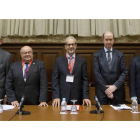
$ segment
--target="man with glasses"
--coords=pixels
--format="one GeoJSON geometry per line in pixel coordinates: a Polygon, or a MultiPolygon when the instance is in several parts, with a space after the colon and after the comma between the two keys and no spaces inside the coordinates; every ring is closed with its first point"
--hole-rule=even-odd
{"type": "Polygon", "coordinates": [[[127,75],[127,70],[124,58],[123,53],[113,48],[114,39],[114,35],[112,32],[108,31],[103,34],[103,36],[104,48],[100,50],[94,54],[94,67],[95,85],[95,89],[96,95],[97,95],[99,100],[102,105],[111,104],[117,105],[122,103],[124,95],[124,87],[123,87],[125,79],[127,75]]]}
{"type": "Polygon", "coordinates": [[[33,52],[32,48],[28,46],[25,46],[21,48],[20,52],[22,60],[16,62],[12,64],[11,63],[10,69],[7,76],[6,81],[6,92],[8,100],[8,102],[12,104],[14,106],[19,106],[19,103],[21,99],[24,95],[25,98],[24,103],[24,105],[32,105],[47,106],[47,99],[48,89],[47,74],[45,68],[44,62],[36,59],[33,59],[33,52]]]}
{"type": "Polygon", "coordinates": [[[72,104],[71,100],[75,99],[77,100],[76,104],[86,104],[87,106],[91,105],[91,101],[89,99],[89,86],[87,70],[86,60],[80,57],[75,54],[75,51],[77,47],[77,43],[75,38],[71,36],[70,36],[66,38],[65,43],[66,55],[65,55],[61,57],[57,58],[54,67],[52,77],[52,87],[53,97],[54,99],[52,105],[55,106],[59,106],[62,99],[62,98],[66,98],[67,104],[72,104]]]}
{"type": "MultiPolygon", "coordinates": [[[[5,94],[5,84],[6,76],[9,70],[11,62],[11,54],[4,50],[0,48],[0,99],[3,99],[3,103],[6,104],[7,100],[7,96],[5,94]]],[[[2,43],[2,39],[0,35],[0,46],[2,43]]]]}

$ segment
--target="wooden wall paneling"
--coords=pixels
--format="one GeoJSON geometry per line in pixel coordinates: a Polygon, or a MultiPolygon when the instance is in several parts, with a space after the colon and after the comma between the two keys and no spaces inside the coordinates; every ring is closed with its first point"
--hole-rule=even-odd
{"type": "Polygon", "coordinates": [[[91,83],[93,83],[93,66],[92,68],[93,64],[93,53],[86,53],[88,52],[84,53],[81,53],[77,52],[76,54],[81,57],[85,59],[87,64],[87,68],[89,81],[91,83]]]}
{"type": "Polygon", "coordinates": [[[129,84],[125,85],[125,99],[124,99],[127,103],[131,103],[130,93],[129,92],[129,86],[128,85],[129,84]]]}
{"type": "Polygon", "coordinates": [[[20,51],[21,50],[15,49],[14,48],[12,49],[7,50],[5,49],[7,51],[11,54],[11,59],[12,63],[17,62],[15,61],[21,60],[20,51]]]}
{"type": "Polygon", "coordinates": [[[11,51],[11,61],[12,63],[17,61],[18,59],[18,54],[15,52],[12,53],[11,51]]]}
{"type": "Polygon", "coordinates": [[[37,56],[38,53],[34,51],[33,54],[33,58],[37,59],[38,57],[37,58],[38,54],[37,56]]]}
{"type": "Polygon", "coordinates": [[[96,88],[92,87],[94,79],[93,81],[93,53],[91,52],[86,52],[85,54],[83,53],[77,53],[77,55],[85,59],[87,64],[87,69],[89,82],[89,86],[90,90],[89,88],[89,94],[92,104],[94,103],[93,97],[95,94],[95,89],[96,88]]]}
{"type": "Polygon", "coordinates": [[[89,97],[91,101],[91,104],[96,104],[96,103],[94,99],[95,93],[95,87],[90,87],[89,90],[89,97]]]}
{"type": "MultiPolygon", "coordinates": [[[[48,100],[52,100],[51,82],[52,72],[55,61],[56,58],[61,56],[64,55],[65,55],[66,51],[64,45],[64,43],[23,43],[10,43],[5,44],[7,43],[3,44],[0,47],[12,54],[12,62],[17,62],[15,61],[21,60],[19,50],[20,52],[20,48],[25,45],[28,45],[32,47],[34,52],[34,58],[36,58],[45,62],[45,65],[48,77],[49,88],[48,92],[49,92],[50,99],[48,100]]],[[[94,99],[93,98],[95,94],[95,82],[93,72],[93,59],[94,53],[98,51],[104,47],[103,43],[78,43],[76,53],[78,55],[85,59],[86,59],[87,65],[87,69],[89,78],[90,86],[90,97],[92,101],[92,103],[94,103],[94,99]]],[[[129,65],[132,58],[138,55],[140,55],[140,43],[114,43],[114,48],[123,52],[124,53],[124,57],[126,62],[127,68],[129,71],[129,65]]],[[[125,99],[130,99],[128,85],[128,75],[125,82],[125,99]]]]}
{"type": "MultiPolygon", "coordinates": [[[[128,72],[129,70],[129,66],[132,58],[136,56],[136,50],[130,50],[132,51],[128,50],[122,50],[124,54],[125,61],[127,68],[128,72]]],[[[129,83],[128,82],[128,74],[125,82],[129,83]]]]}
{"type": "Polygon", "coordinates": [[[52,77],[52,73],[56,58],[60,56],[60,51],[56,50],[55,52],[53,51],[45,50],[47,51],[42,51],[41,54],[41,60],[45,62],[45,66],[47,71],[48,79],[49,82],[51,82],[52,77]]]}
{"type": "Polygon", "coordinates": [[[49,103],[47,104],[52,104],[52,99],[53,99],[51,86],[52,74],[56,58],[62,56],[62,48],[56,48],[54,49],[50,48],[50,49],[48,48],[46,49],[42,49],[41,52],[41,60],[44,61],[47,74],[48,82],[48,101],[49,103]]]}

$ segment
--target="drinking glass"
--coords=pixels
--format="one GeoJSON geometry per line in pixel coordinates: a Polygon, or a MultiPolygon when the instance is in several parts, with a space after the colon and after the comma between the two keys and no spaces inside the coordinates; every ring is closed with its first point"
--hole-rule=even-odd
{"type": "Polygon", "coordinates": [[[1,103],[1,101],[4,99],[0,99],[0,113],[4,112],[3,111],[3,107],[1,103]]]}
{"type": "Polygon", "coordinates": [[[74,103],[73,104],[71,107],[71,114],[77,114],[77,105],[76,107],[75,102],[78,100],[70,100],[74,103]]]}

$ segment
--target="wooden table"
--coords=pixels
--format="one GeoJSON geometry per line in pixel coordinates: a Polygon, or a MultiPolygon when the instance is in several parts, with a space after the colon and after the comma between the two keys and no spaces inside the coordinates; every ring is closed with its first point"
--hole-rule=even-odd
{"type": "MultiPolygon", "coordinates": [[[[17,115],[10,121],[100,121],[103,115],[103,114],[92,114],[88,113],[92,110],[95,110],[95,106],[93,105],[89,107],[85,106],[82,106],[82,110],[78,111],[79,114],[75,115],[71,115],[69,110],[68,113],[69,114],[64,115],[60,114],[61,107],[54,107],[50,105],[51,106],[45,107],[39,107],[35,105],[26,105],[23,110],[28,111],[32,112],[31,113],[30,115],[17,115]]],[[[136,114],[133,114],[129,111],[131,110],[115,110],[111,107],[108,105],[102,105],[102,107],[105,113],[104,114],[103,122],[104,121],[139,121],[140,119],[140,113],[136,114]]],[[[12,110],[4,111],[4,112],[0,114],[0,121],[8,121],[15,113],[17,111],[17,107],[16,107],[12,110]]],[[[139,106],[139,111],[140,109],[140,104],[139,106]]],[[[130,104],[127,106],[131,106],[130,104]]]]}

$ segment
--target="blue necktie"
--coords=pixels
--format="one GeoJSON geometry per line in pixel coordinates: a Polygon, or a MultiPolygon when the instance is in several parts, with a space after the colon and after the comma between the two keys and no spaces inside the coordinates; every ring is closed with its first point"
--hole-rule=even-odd
{"type": "Polygon", "coordinates": [[[25,63],[26,66],[24,75],[24,79],[26,79],[27,72],[28,68],[28,63],[25,63]],[[26,76],[25,74],[26,72],[26,76]]]}
{"type": "Polygon", "coordinates": [[[28,68],[28,63],[25,63],[26,67],[25,72],[27,72],[28,68]]]}

